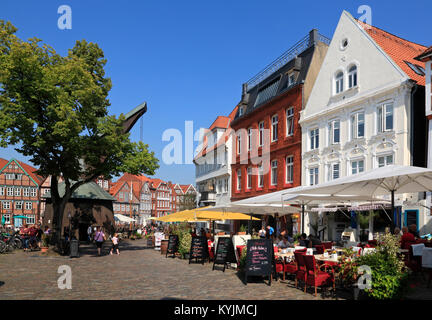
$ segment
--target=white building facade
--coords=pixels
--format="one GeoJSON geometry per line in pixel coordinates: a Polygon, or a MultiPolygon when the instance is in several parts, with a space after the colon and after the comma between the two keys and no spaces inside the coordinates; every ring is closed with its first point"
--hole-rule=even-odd
{"type": "MultiPolygon", "coordinates": [[[[376,28],[366,30],[363,25],[353,18],[349,13],[344,11],[340,19],[309,99],[301,115],[300,123],[302,128],[302,185],[313,185],[391,164],[406,165],[413,165],[416,150],[413,146],[413,90],[416,83],[385,50],[376,40],[380,36],[386,37],[385,32],[376,28]]],[[[397,195],[396,204],[402,207],[402,213],[409,210],[417,212],[417,224],[420,228],[428,222],[429,218],[416,193],[412,195],[397,195]]],[[[333,218],[327,215],[320,216],[316,213],[311,213],[305,221],[305,229],[307,234],[309,223],[319,220],[325,225],[333,218]]],[[[334,239],[338,237],[337,221],[332,225],[325,229],[324,238],[334,239]]],[[[340,224],[339,229],[344,229],[340,224]]]]}

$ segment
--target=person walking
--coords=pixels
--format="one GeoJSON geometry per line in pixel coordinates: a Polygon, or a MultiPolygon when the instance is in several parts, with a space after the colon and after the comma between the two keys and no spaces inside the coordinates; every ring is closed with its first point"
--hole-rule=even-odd
{"type": "Polygon", "coordinates": [[[91,242],[91,238],[93,230],[90,224],[87,230],[88,240],[89,244],[91,242]]]}
{"type": "Polygon", "coordinates": [[[118,235],[116,232],[112,238],[111,237],[112,242],[112,246],[110,251],[110,255],[114,254],[113,253],[113,250],[116,250],[117,255],[121,254],[119,252],[118,246],[119,244],[119,240],[118,235]]]}
{"type": "Polygon", "coordinates": [[[101,227],[98,226],[96,230],[96,232],[94,236],[94,239],[96,243],[98,254],[98,256],[101,256],[101,251],[103,243],[106,238],[106,237],[102,230],[101,231],[101,227]]]}

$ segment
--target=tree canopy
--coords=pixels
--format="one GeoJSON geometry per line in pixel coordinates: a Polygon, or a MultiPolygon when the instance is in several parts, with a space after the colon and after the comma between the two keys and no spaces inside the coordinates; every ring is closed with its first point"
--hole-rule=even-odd
{"type": "Polygon", "coordinates": [[[64,177],[67,191],[65,197],[82,184],[101,176],[109,178],[124,172],[153,175],[159,166],[154,153],[148,150],[148,145],[141,142],[136,143],[131,141],[128,133],[124,132],[122,124],[125,119],[123,114],[117,117],[108,113],[109,102],[108,95],[112,85],[111,79],[106,76],[104,68],[107,61],[102,50],[97,44],[81,40],[64,56],[59,55],[53,48],[36,38],[25,41],[16,36],[17,29],[9,22],[0,20],[0,147],[14,145],[18,152],[28,157],[33,164],[38,167],[38,174],[53,177],[52,189],[53,203],[60,201],[57,191],[57,177],[64,177]]]}

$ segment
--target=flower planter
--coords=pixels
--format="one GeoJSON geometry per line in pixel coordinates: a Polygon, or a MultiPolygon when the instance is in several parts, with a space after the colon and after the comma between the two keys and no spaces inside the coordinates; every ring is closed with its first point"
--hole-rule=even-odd
{"type": "Polygon", "coordinates": [[[189,253],[185,253],[183,257],[185,258],[183,259],[189,260],[190,254],[189,253]]]}
{"type": "Polygon", "coordinates": [[[41,252],[44,253],[48,252],[48,247],[41,247],[41,252]]]}
{"type": "Polygon", "coordinates": [[[246,235],[246,232],[237,232],[237,235],[246,235]]]}
{"type": "Polygon", "coordinates": [[[161,242],[160,251],[162,255],[165,255],[167,251],[169,240],[162,240],[161,242]]]}

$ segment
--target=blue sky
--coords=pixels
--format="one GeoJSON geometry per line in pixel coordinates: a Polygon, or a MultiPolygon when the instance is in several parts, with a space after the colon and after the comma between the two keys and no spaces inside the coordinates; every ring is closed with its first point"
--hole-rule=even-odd
{"type": "MultiPolygon", "coordinates": [[[[114,85],[109,97],[111,102],[110,113],[115,114],[125,113],[144,101],[148,102],[148,111],[144,116],[144,140],[160,159],[166,142],[162,142],[162,132],[169,128],[175,128],[184,133],[185,121],[193,121],[195,130],[208,127],[218,115],[228,115],[238,102],[241,94],[241,85],[308,33],[313,27],[328,38],[332,36],[342,11],[347,10],[355,17],[359,17],[357,10],[360,5],[369,5],[372,9],[372,24],[401,37],[425,45],[432,45],[432,35],[429,31],[432,0],[402,1],[275,1],[271,0],[201,1],[145,1],[57,0],[39,1],[2,0],[0,4],[0,19],[9,20],[19,29],[18,36],[25,39],[36,36],[55,48],[60,54],[64,54],[80,39],[98,43],[108,60],[106,70],[114,85]],[[72,30],[61,30],[57,27],[58,7],[65,4],[72,8],[72,30]]],[[[156,174],[158,178],[180,183],[194,183],[194,165],[166,165],[161,161],[161,166],[156,174]]],[[[28,161],[11,148],[0,149],[0,157],[28,161]]],[[[138,140],[140,136],[139,121],[132,131],[132,140],[138,140]]]]}

